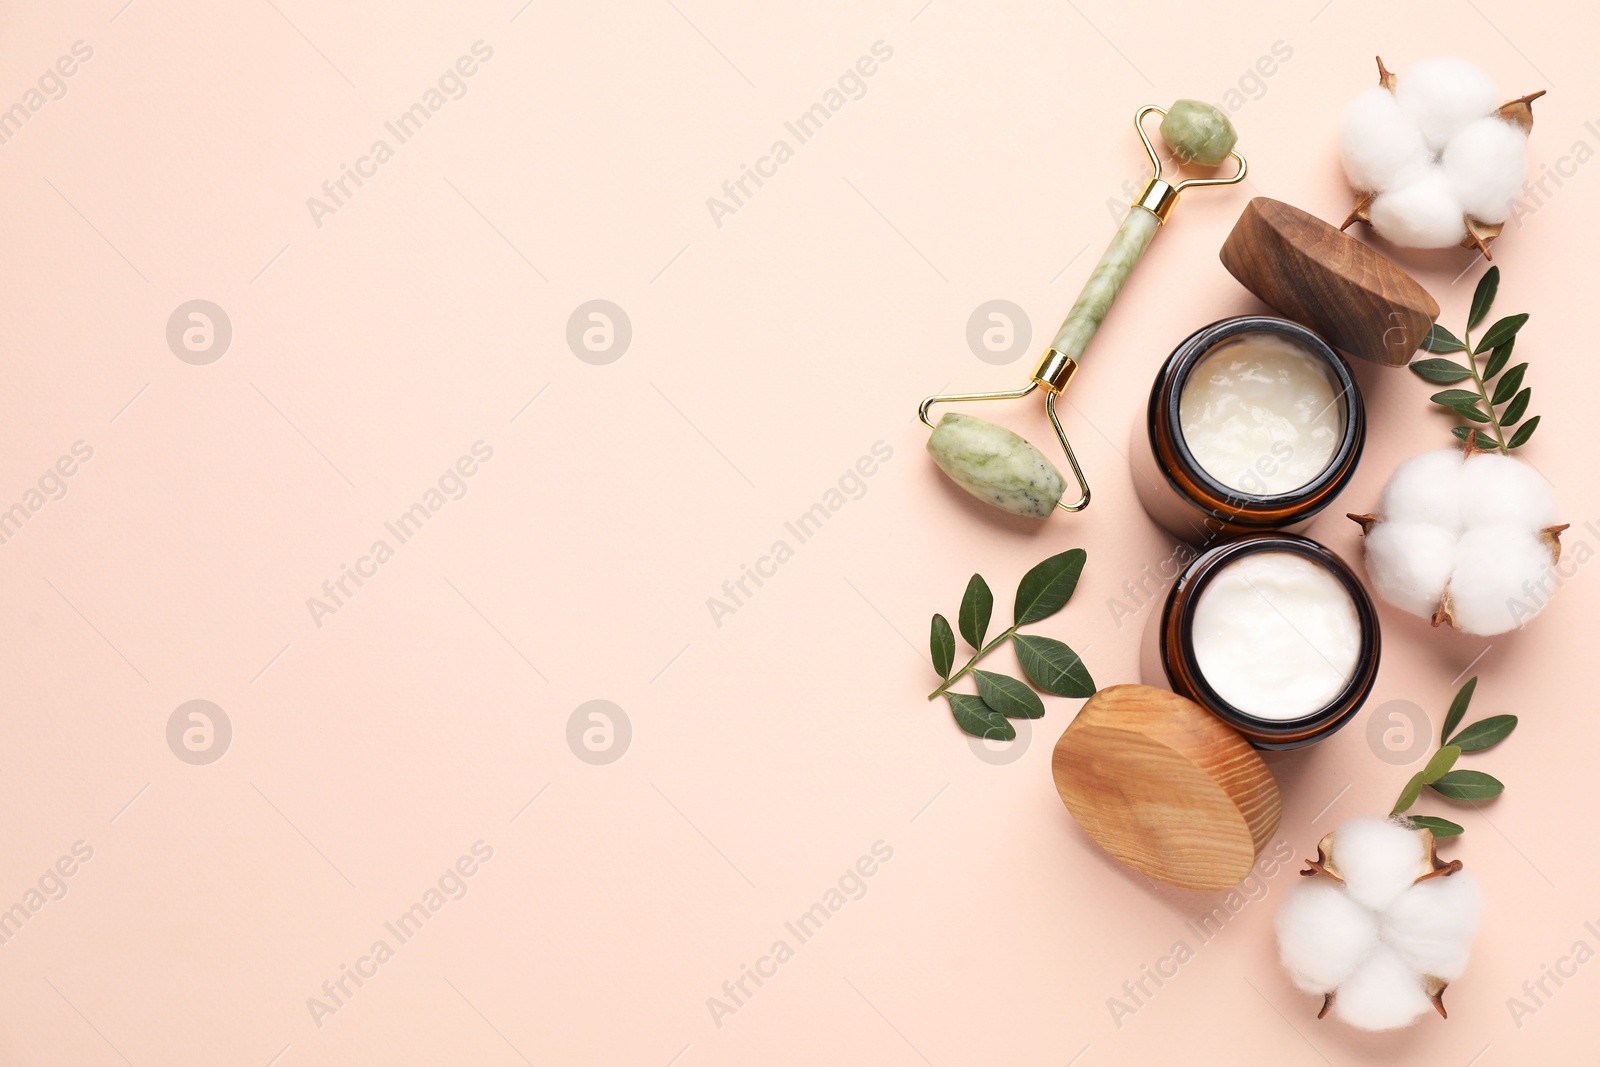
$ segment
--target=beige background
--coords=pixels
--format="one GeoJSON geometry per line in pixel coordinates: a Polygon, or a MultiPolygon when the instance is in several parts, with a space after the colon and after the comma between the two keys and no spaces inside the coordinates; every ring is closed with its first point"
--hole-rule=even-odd
{"type": "MultiPolygon", "coordinates": [[[[6,386],[0,395],[0,507],[20,502],[78,441],[93,452],[0,549],[7,741],[0,762],[0,909],[63,885],[0,949],[0,1062],[8,1064],[969,1064],[1288,1063],[1521,1064],[1589,1061],[1600,964],[1586,964],[1519,1026],[1506,1002],[1583,942],[1600,949],[1590,787],[1597,734],[1585,669],[1600,592],[1584,566],[1530,632],[1488,642],[1439,633],[1389,611],[1374,709],[1324,745],[1273,761],[1285,793],[1281,851],[1302,858],[1340,818],[1386,807],[1412,768],[1376,758],[1365,727],[1383,703],[1410,700],[1437,721],[1463,670],[1482,673],[1479,710],[1522,712],[1523,729],[1482,763],[1510,784],[1452,847],[1484,880],[1492,911],[1468,974],[1448,993],[1453,1018],[1374,1038],[1324,1020],[1277,968],[1269,919],[1296,866],[1277,869],[1209,942],[1190,928],[1222,899],[1159,889],[1112,864],[1075,828],[1050,787],[1048,751],[1077,704],[1056,699],[1015,762],[978,759],[941,705],[928,705],[927,616],[954,610],[969,572],[986,573],[1005,612],[1018,576],[1044,555],[1082,545],[1090,562],[1074,604],[1040,629],[1079,647],[1100,684],[1132,680],[1145,610],[1117,625],[1112,603],[1172,546],[1137,510],[1122,452],[1158,361],[1195,326],[1260,307],[1218,265],[1216,250],[1249,194],[1277,196],[1335,220],[1350,206],[1332,151],[1339,105],[1372,80],[1375,51],[1396,67],[1440,51],[1476,58],[1510,95],[1541,88],[1534,159],[1567,173],[1497,244],[1503,310],[1534,313],[1520,344],[1545,424],[1526,455],[1556,482],[1574,545],[1600,546],[1592,445],[1596,107],[1592,15],[1571,4],[1232,1],[1209,11],[1108,3],[602,3],[314,4],[304,0],[32,2],[0,12],[0,106],[20,102],[79,40],[93,52],[0,148],[6,386]],[[925,459],[915,400],[944,386],[1002,389],[1020,381],[1090,269],[1142,164],[1129,114],[1186,94],[1232,104],[1253,187],[1187,198],[1134,277],[1074,386],[1069,420],[1097,493],[1089,513],[1025,527],[969,505],[925,459]],[[705,204],[880,41],[893,52],[836,115],[719,226],[705,204]],[[720,1027],[707,1006],[880,840],[893,858],[720,1027]],[[999,297],[1032,316],[1030,355],[996,368],[968,350],[967,316],[999,297]],[[206,366],[177,359],[165,340],[168,316],[193,298],[215,302],[232,322],[231,346],[206,366]],[[579,360],[565,340],[569,315],[594,298],[625,309],[633,340],[609,366],[579,360]],[[621,760],[591,766],[567,746],[568,717],[593,698],[619,705],[633,733],[621,760]],[[233,728],[222,759],[192,766],[168,749],[167,720],[191,699],[214,701],[233,728]],[[384,930],[480,840],[493,854],[405,945],[384,930]],[[806,545],[784,531],[881,440],[893,454],[806,545]],[[404,145],[384,130],[480,40],[493,53],[404,145]],[[480,441],[493,452],[405,545],[385,530],[480,441]],[[396,951],[320,1027],[306,1002],[383,937],[396,951]],[[784,538],[795,552],[736,613],[714,624],[706,602],[784,538]],[[386,537],[395,554],[317,626],[306,602],[386,537]],[[395,151],[337,210],[316,220],[306,202],[384,137],[395,151]],[[1109,1005],[1183,939],[1195,955],[1130,1015],[1109,1005]]],[[[1396,461],[1448,438],[1412,376],[1363,368],[1373,439],[1339,511],[1367,509],[1396,461]]],[[[1448,253],[1404,258],[1459,329],[1481,261],[1448,253]]],[[[1354,526],[1329,514],[1312,534],[1354,555],[1354,526]]],[[[1043,416],[1019,407],[1011,424],[1038,437],[1043,416]]]]}

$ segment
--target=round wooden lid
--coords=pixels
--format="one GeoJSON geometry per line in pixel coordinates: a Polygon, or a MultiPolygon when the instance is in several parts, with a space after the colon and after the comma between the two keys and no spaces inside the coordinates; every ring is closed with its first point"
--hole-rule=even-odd
{"type": "Polygon", "coordinates": [[[1196,703],[1163,689],[1131,684],[1103,688],[1086,702],[1055,746],[1051,769],[1060,798],[1083,829],[1107,852],[1151,878],[1191,890],[1221,890],[1237,885],[1248,873],[1280,822],[1281,802],[1277,784],[1259,754],[1238,733],[1196,703]]]}
{"type": "Polygon", "coordinates": [[[1383,365],[1402,366],[1411,360],[1439,315],[1439,306],[1429,293],[1404,270],[1369,246],[1300,209],[1267,197],[1251,199],[1222,247],[1220,257],[1225,267],[1248,289],[1285,316],[1313,329],[1341,352],[1383,365]]]}

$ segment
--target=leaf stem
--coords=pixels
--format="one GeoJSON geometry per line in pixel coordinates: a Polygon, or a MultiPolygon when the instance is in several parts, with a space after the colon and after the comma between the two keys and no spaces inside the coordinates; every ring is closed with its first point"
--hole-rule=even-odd
{"type": "Polygon", "coordinates": [[[1001,644],[1015,635],[1018,629],[1018,625],[1012,625],[976,652],[961,669],[953,674],[926,698],[931,701],[948,691],[951,685],[970,672],[978,661],[1001,644]]]}
{"type": "MultiPolygon", "coordinates": [[[[1501,453],[1509,456],[1510,452],[1499,417],[1477,363],[1478,354],[1473,350],[1469,329],[1464,331],[1463,342],[1468,353],[1468,362],[1472,376],[1489,418],[1501,453]]],[[[1469,442],[1478,431],[1474,427],[1468,436],[1469,442]]]]}

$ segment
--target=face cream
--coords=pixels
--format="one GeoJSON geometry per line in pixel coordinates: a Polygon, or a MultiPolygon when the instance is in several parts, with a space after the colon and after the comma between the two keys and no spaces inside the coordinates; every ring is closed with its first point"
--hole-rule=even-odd
{"type": "Polygon", "coordinates": [[[1339,557],[1317,542],[1291,534],[1266,533],[1246,536],[1203,551],[1184,567],[1160,611],[1152,613],[1142,650],[1141,671],[1144,684],[1168,688],[1212,711],[1258,748],[1279,749],[1308,745],[1336,731],[1351,719],[1370,693],[1379,666],[1380,640],[1376,612],[1360,581],[1339,557]]]}
{"type": "Polygon", "coordinates": [[[1344,361],[1314,332],[1289,320],[1267,316],[1242,316],[1211,324],[1185,339],[1166,360],[1152,387],[1145,426],[1135,426],[1130,450],[1136,491],[1147,513],[1176,537],[1199,546],[1254,532],[1301,529],[1335,498],[1352,477],[1364,444],[1365,416],[1359,390],[1344,361]]]}
{"type": "Polygon", "coordinates": [[[1222,698],[1241,712],[1277,722],[1300,718],[1324,708],[1346,686],[1360,655],[1361,629],[1351,597],[1327,569],[1299,555],[1283,552],[1260,552],[1244,556],[1217,572],[1200,595],[1194,611],[1193,646],[1199,671],[1222,698]]]}
{"type": "Polygon", "coordinates": [[[1321,474],[1332,460],[1339,437],[1341,415],[1333,382],[1325,366],[1300,347],[1274,334],[1244,334],[1213,349],[1191,370],[1179,400],[1182,435],[1197,463],[1226,487],[1263,496],[1278,495],[1300,488],[1321,474]]]}

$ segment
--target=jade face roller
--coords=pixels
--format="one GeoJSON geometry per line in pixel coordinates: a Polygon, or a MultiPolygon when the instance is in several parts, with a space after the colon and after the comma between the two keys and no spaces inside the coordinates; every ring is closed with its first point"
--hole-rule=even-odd
{"type": "Polygon", "coordinates": [[[1010,513],[1044,519],[1056,508],[1075,513],[1089,506],[1090,490],[1057,414],[1056,401],[1076,372],[1081,355],[1108,312],[1125,281],[1185,188],[1236,184],[1246,177],[1247,161],[1234,150],[1237,135],[1228,119],[1217,108],[1196,100],[1178,100],[1170,110],[1147,104],[1136,111],[1133,122],[1150,160],[1153,173],[1102,256],[1026,386],[1008,391],[930,396],[919,407],[920,420],[933,431],[926,447],[939,467],[959,485],[983,501],[1010,513]],[[949,412],[934,426],[928,412],[937,403],[1021,399],[1041,387],[1045,390],[1045,409],[1078,485],[1080,496],[1072,504],[1061,501],[1066,481],[1041,452],[1012,431],[973,416],[949,412]],[[1151,112],[1163,116],[1158,131],[1178,162],[1215,168],[1231,156],[1238,164],[1231,177],[1183,180],[1174,186],[1161,178],[1162,161],[1141,123],[1151,112]]]}

